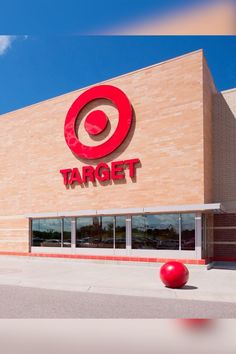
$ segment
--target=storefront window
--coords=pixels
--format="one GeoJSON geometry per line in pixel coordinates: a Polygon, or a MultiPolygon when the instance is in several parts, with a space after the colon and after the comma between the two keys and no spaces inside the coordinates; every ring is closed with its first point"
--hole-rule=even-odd
{"type": "Polygon", "coordinates": [[[104,216],[106,217],[100,217],[100,242],[98,247],[103,248],[112,248],[114,247],[113,243],[114,233],[114,217],[108,216],[104,216]]]}
{"type": "Polygon", "coordinates": [[[34,219],[36,220],[32,220],[32,246],[51,247],[61,247],[61,227],[62,220],[60,219],[34,219]]]}
{"type": "Polygon", "coordinates": [[[81,217],[77,218],[76,227],[76,247],[102,248],[114,248],[112,247],[121,248],[126,248],[126,220],[125,216],[119,216],[115,217],[111,216],[105,216],[101,217],[81,217]]]}
{"type": "Polygon", "coordinates": [[[63,221],[63,247],[71,247],[71,218],[64,218],[63,221]]]}
{"type": "Polygon", "coordinates": [[[158,215],[141,215],[132,217],[132,249],[162,249],[179,250],[179,214],[160,214],[158,215]]]}
{"type": "Polygon", "coordinates": [[[113,236],[114,218],[109,216],[103,217],[83,217],[77,218],[76,229],[76,247],[102,248],[113,248],[113,236]]]}
{"type": "MultiPolygon", "coordinates": [[[[132,249],[138,249],[163,250],[195,250],[195,214],[156,214],[136,215],[132,216],[132,249]]],[[[126,249],[126,216],[92,216],[90,217],[80,217],[76,218],[76,247],[81,248],[107,248],[126,249]]],[[[71,247],[72,222],[72,218],[51,218],[47,219],[32,219],[32,246],[37,247],[71,247]]]]}
{"type": "Polygon", "coordinates": [[[100,241],[99,236],[99,228],[100,230],[99,222],[99,218],[97,217],[81,217],[76,219],[76,247],[95,247],[95,249],[100,241]]]}
{"type": "Polygon", "coordinates": [[[62,219],[56,218],[50,219],[36,219],[32,220],[32,246],[37,247],[71,247],[71,218],[66,218],[62,219]]]}
{"type": "Polygon", "coordinates": [[[115,219],[115,248],[124,249],[126,248],[126,217],[124,216],[116,216],[115,219]]]}
{"type": "Polygon", "coordinates": [[[195,250],[195,215],[193,214],[182,214],[181,217],[181,249],[184,250],[195,250]]]}
{"type": "Polygon", "coordinates": [[[135,249],[148,248],[152,248],[148,241],[147,237],[146,228],[146,217],[142,215],[137,215],[139,216],[133,216],[132,219],[132,248],[135,249]]]}

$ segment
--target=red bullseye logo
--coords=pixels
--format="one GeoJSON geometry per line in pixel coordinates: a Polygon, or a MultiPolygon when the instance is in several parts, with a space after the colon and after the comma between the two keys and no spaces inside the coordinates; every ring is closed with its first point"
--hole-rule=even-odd
{"type": "MultiPolygon", "coordinates": [[[[67,114],[64,127],[64,132],[66,143],[72,151],[75,154],[79,157],[87,159],[97,159],[105,156],[111,153],[120,146],[128,134],[132,123],[132,107],[126,95],[119,88],[109,85],[100,85],[89,89],[83,93],[74,101],[67,114]],[[116,107],[118,111],[118,123],[116,129],[111,137],[103,143],[97,146],[89,146],[82,144],[76,134],[76,121],[81,110],[89,103],[98,99],[106,99],[112,102],[116,107]]],[[[107,116],[102,110],[96,110],[88,114],[84,123],[84,127],[87,133],[91,136],[97,136],[105,131],[109,121],[107,116]]]]}

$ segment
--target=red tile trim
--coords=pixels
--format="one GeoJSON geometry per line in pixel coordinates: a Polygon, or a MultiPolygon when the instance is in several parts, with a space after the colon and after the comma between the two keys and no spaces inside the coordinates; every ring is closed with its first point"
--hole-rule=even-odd
{"type": "MultiPolygon", "coordinates": [[[[193,259],[176,259],[156,258],[138,257],[132,256],[134,257],[126,256],[115,256],[93,255],[70,254],[50,254],[44,253],[10,252],[0,252],[0,255],[24,256],[36,257],[57,258],[82,259],[88,259],[103,260],[114,261],[112,260],[119,261],[142,262],[151,263],[149,262],[156,263],[164,263],[170,261],[178,261],[182,263],[189,264],[193,264],[204,265],[208,262],[204,259],[197,260],[193,259]]],[[[236,261],[236,258],[232,259],[226,258],[222,259],[219,260],[236,261]]]]}

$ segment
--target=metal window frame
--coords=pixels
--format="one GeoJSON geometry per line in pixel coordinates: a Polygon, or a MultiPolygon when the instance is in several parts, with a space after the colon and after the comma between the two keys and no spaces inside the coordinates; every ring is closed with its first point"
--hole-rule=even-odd
{"type": "MultiPolygon", "coordinates": [[[[192,251],[196,251],[196,247],[198,243],[199,245],[199,236],[201,239],[202,235],[202,231],[200,230],[200,234],[197,238],[197,229],[199,234],[199,228],[200,229],[202,228],[202,220],[199,227],[196,221],[197,215],[200,215],[200,220],[201,218],[201,213],[191,212],[188,213],[163,213],[167,215],[174,214],[178,215],[178,224],[179,242],[179,246],[178,250],[181,251],[185,251],[187,250],[182,250],[182,215],[185,214],[192,214],[194,215],[195,239],[195,249],[192,251]]],[[[146,217],[148,215],[164,215],[160,213],[154,213],[152,214],[148,213],[146,214],[130,215],[131,223],[131,231],[129,235],[131,240],[130,242],[131,248],[132,250],[132,217],[134,216],[138,216],[138,215],[146,217]]],[[[202,253],[200,252],[199,252],[200,254],[202,253]]]]}
{"type": "Polygon", "coordinates": [[[131,250],[132,248],[132,217],[131,215],[127,215],[126,218],[126,250],[131,250]]]}
{"type": "Polygon", "coordinates": [[[182,215],[183,214],[179,213],[179,251],[183,250],[182,249],[182,215]]]}
{"type": "Polygon", "coordinates": [[[64,242],[64,219],[62,216],[61,221],[61,248],[63,248],[64,242]]]}
{"type": "Polygon", "coordinates": [[[195,250],[197,257],[197,259],[201,259],[202,257],[202,213],[198,212],[196,212],[195,215],[195,250]]]}
{"type": "MultiPolygon", "coordinates": [[[[52,219],[59,219],[61,222],[61,244],[60,248],[63,248],[64,236],[64,219],[68,217],[71,221],[71,249],[75,251],[76,249],[76,239],[77,219],[82,216],[71,217],[66,215],[66,217],[36,218],[30,218],[29,223],[30,221],[30,247],[34,246],[32,240],[33,236],[33,220],[40,219],[45,219],[43,220],[52,219]]],[[[155,215],[159,215],[159,213],[141,213],[143,214],[138,214],[130,215],[132,214],[124,215],[113,215],[113,245],[112,249],[116,251],[116,218],[119,216],[124,216],[125,220],[125,224],[126,230],[125,232],[126,236],[126,245],[124,249],[132,251],[132,216],[138,216],[136,215],[145,216],[152,214],[155,215]]],[[[188,214],[194,214],[195,220],[195,251],[199,258],[201,258],[202,252],[203,221],[201,212],[193,212],[188,214]]],[[[187,214],[185,213],[164,213],[167,214],[177,214],[179,222],[179,246],[178,251],[186,251],[182,249],[182,214],[187,214]]],[[[110,215],[95,215],[95,217],[103,218],[101,216],[112,216],[110,215]]],[[[82,217],[92,217],[94,216],[87,215],[82,217]]]]}
{"type": "Polygon", "coordinates": [[[71,249],[73,249],[73,251],[76,247],[76,218],[74,217],[72,218],[71,219],[71,249]]]}
{"type": "Polygon", "coordinates": [[[116,245],[116,216],[113,216],[113,249],[117,248],[115,247],[116,245]]]}

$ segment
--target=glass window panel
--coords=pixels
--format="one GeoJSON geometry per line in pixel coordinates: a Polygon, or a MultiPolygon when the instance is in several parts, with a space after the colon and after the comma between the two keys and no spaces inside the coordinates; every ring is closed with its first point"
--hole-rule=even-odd
{"type": "MultiPolygon", "coordinates": [[[[76,247],[102,248],[114,248],[114,216],[104,216],[102,217],[83,217],[77,218],[76,227],[76,247]]],[[[124,216],[116,216],[115,241],[115,248],[126,248],[126,220],[124,216]]]]}
{"type": "Polygon", "coordinates": [[[100,228],[99,217],[81,217],[76,219],[76,247],[90,247],[94,248],[98,247],[98,244],[100,240],[99,231],[100,228]]]}
{"type": "Polygon", "coordinates": [[[62,220],[60,219],[34,219],[36,220],[32,220],[32,246],[51,247],[61,247],[61,224],[62,220]]]}
{"type": "Polygon", "coordinates": [[[164,214],[152,215],[147,215],[132,216],[132,248],[137,249],[166,249],[179,250],[179,214],[164,214]]]}
{"type": "Polygon", "coordinates": [[[115,219],[115,248],[125,249],[126,247],[126,217],[124,216],[116,216],[115,219]]]}
{"type": "Polygon", "coordinates": [[[100,236],[100,240],[99,247],[104,248],[113,248],[114,228],[114,217],[112,216],[106,216],[100,218],[101,223],[100,236]]]}
{"type": "Polygon", "coordinates": [[[181,249],[184,250],[195,250],[195,214],[182,214],[181,217],[181,249]]]}
{"type": "Polygon", "coordinates": [[[76,247],[102,248],[113,248],[113,217],[84,217],[80,218],[77,218],[76,235],[76,247]]]}
{"type": "Polygon", "coordinates": [[[63,221],[63,247],[71,247],[71,218],[64,218],[63,221]]]}
{"type": "Polygon", "coordinates": [[[43,236],[40,229],[40,221],[39,219],[36,219],[32,220],[32,246],[41,246],[41,244],[43,241],[43,236]]]}
{"type": "Polygon", "coordinates": [[[179,214],[160,214],[158,215],[147,215],[147,231],[148,239],[152,242],[156,249],[162,249],[179,250],[179,214]]]}
{"type": "Polygon", "coordinates": [[[135,249],[149,248],[146,241],[146,220],[145,216],[139,215],[132,217],[132,248],[135,249]]]}

